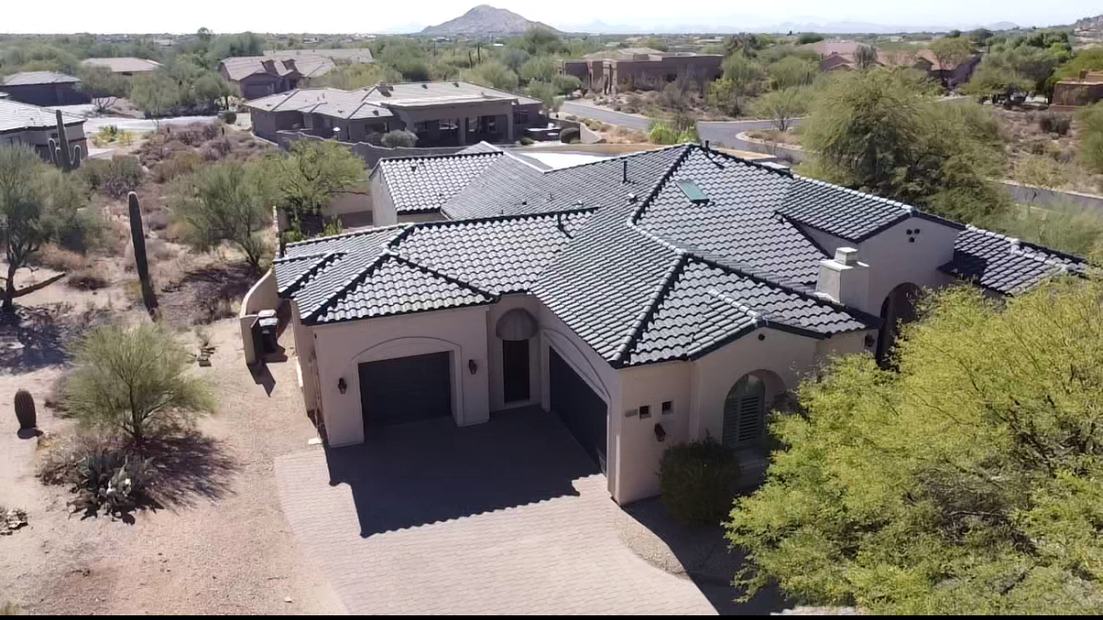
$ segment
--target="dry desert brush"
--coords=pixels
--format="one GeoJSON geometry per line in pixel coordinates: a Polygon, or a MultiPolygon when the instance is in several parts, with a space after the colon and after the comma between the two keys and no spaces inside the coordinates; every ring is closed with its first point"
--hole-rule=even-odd
{"type": "Polygon", "coordinates": [[[66,408],[83,423],[122,436],[141,453],[151,438],[175,432],[190,426],[195,415],[212,412],[215,402],[206,382],[190,374],[191,357],[166,328],[145,324],[134,327],[106,326],[91,331],[76,347],[76,366],[65,386],[64,399],[66,408]]]}

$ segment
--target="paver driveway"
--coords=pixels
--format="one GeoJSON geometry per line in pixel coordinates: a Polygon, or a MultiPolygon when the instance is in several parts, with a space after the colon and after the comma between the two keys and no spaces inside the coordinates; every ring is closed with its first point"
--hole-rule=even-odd
{"type": "Polygon", "coordinates": [[[498,414],[487,424],[457,429],[449,418],[387,428],[370,435],[364,445],[330,450],[328,456],[320,449],[282,457],[275,462],[281,502],[297,537],[322,562],[336,591],[351,613],[525,613],[628,614],[716,613],[692,581],[665,573],[638,558],[619,541],[613,520],[619,508],[609,497],[604,478],[553,415],[534,410],[498,414]]]}

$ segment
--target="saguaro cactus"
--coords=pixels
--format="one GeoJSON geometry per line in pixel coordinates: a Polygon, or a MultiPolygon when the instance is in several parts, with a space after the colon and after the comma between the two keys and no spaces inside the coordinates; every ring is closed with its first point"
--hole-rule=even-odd
{"type": "Polygon", "coordinates": [[[20,430],[34,429],[37,425],[35,404],[32,395],[26,389],[21,389],[16,392],[14,399],[14,405],[17,418],[20,425],[20,430]]]}
{"type": "Polygon", "coordinates": [[[64,125],[62,112],[56,109],[56,128],[58,136],[58,140],[50,139],[49,144],[51,155],[56,166],[66,171],[70,171],[80,167],[82,156],[81,147],[77,145],[70,149],[68,137],[64,125]]]}
{"type": "Polygon", "coordinates": [[[152,313],[157,306],[157,303],[150,278],[147,257],[143,224],[138,195],[134,192],[129,192],[128,197],[129,214],[136,267],[140,281],[143,300],[148,312],[152,313]]]}

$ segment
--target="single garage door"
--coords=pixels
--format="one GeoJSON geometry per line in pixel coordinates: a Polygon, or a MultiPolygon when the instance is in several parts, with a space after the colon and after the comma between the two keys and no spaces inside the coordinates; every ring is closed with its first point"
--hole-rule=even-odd
{"type": "Polygon", "coordinates": [[[360,384],[362,408],[365,429],[392,425],[451,415],[450,353],[444,352],[431,354],[389,359],[359,364],[358,372],[360,384]]]}
{"type": "Polygon", "coordinates": [[[602,471],[606,472],[607,405],[562,358],[553,348],[549,353],[550,393],[551,408],[582,446],[600,466],[602,471]]]}

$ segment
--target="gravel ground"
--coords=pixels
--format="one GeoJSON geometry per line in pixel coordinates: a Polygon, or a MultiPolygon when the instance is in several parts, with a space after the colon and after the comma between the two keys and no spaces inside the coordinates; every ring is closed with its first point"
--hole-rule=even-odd
{"type": "MultiPolygon", "coordinates": [[[[309,555],[295,541],[278,503],[272,465],[276,456],[304,449],[315,434],[301,407],[293,367],[287,363],[270,366],[276,384],[270,396],[254,380],[244,364],[235,318],[208,327],[216,350],[211,368],[196,369],[216,384],[220,403],[217,414],[201,421],[199,427],[220,467],[201,480],[197,479],[179,499],[159,511],[138,512],[132,525],[104,517],[85,519],[69,515],[65,503],[70,496],[63,487],[44,487],[33,477],[37,440],[18,438],[10,395],[3,397],[0,410],[0,504],[28,511],[29,526],[0,539],[0,605],[11,600],[25,613],[43,614],[242,613],[341,613],[345,612],[309,555]]],[[[20,387],[28,387],[36,394],[40,428],[59,435],[72,432],[71,422],[54,418],[41,400],[62,369],[54,364],[0,368],[0,394],[11,395],[20,387]]],[[[33,295],[20,301],[34,304],[33,295]]]]}

